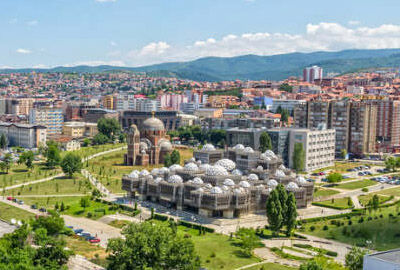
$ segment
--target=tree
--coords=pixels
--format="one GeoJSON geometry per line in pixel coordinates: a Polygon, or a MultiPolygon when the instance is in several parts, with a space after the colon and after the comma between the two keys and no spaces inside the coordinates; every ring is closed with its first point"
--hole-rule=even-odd
{"type": "Polygon", "coordinates": [[[390,170],[388,171],[394,171],[392,172],[396,171],[397,163],[396,159],[395,158],[391,156],[391,157],[386,158],[384,162],[386,169],[390,170]]]}
{"type": "Polygon", "coordinates": [[[314,260],[307,262],[301,265],[299,269],[300,270],[324,270],[321,265],[320,265],[314,260]]]}
{"type": "Polygon", "coordinates": [[[166,154],[164,157],[164,166],[167,167],[171,166],[172,165],[171,156],[170,154],[166,154]]]}
{"type": "Polygon", "coordinates": [[[119,135],[121,131],[121,127],[120,124],[117,119],[113,118],[100,118],[97,123],[97,125],[99,133],[100,133],[106,136],[109,140],[114,141],[114,137],[115,135],[119,135]]]}
{"type": "Polygon", "coordinates": [[[59,164],[61,160],[60,150],[59,150],[58,146],[54,144],[50,144],[46,152],[46,159],[47,157],[46,166],[49,168],[53,168],[59,164]]]}
{"type": "Polygon", "coordinates": [[[85,209],[90,206],[90,201],[88,197],[83,197],[82,199],[81,197],[80,203],[81,207],[85,209]]]}
{"type": "Polygon", "coordinates": [[[367,253],[367,251],[358,247],[353,247],[350,252],[346,254],[345,258],[345,262],[346,268],[347,266],[349,270],[362,270],[363,268],[363,259],[364,257],[367,253]]]}
{"type": "Polygon", "coordinates": [[[304,170],[305,157],[305,153],[303,148],[303,144],[298,142],[294,144],[294,150],[292,159],[293,163],[293,168],[296,172],[300,172],[304,170]]]}
{"type": "Polygon", "coordinates": [[[260,245],[260,240],[258,236],[256,234],[254,229],[250,228],[238,228],[240,229],[236,232],[236,236],[240,241],[240,245],[243,251],[244,255],[248,256],[246,257],[250,257],[252,256],[252,252],[256,247],[260,245]]]}
{"type": "Polygon", "coordinates": [[[173,150],[170,157],[171,161],[171,165],[174,164],[180,164],[180,155],[179,151],[175,149],[176,150],[173,150]]]}
{"type": "Polygon", "coordinates": [[[33,168],[34,154],[32,151],[28,151],[23,153],[22,153],[19,158],[18,163],[20,164],[24,163],[28,169],[29,169],[33,168]]]}
{"type": "Polygon", "coordinates": [[[267,150],[271,150],[272,148],[272,142],[270,137],[268,133],[266,132],[262,132],[264,133],[261,133],[259,141],[260,145],[259,149],[260,149],[261,152],[265,152],[267,150]]]}
{"type": "Polygon", "coordinates": [[[342,149],[341,152],[341,157],[342,159],[346,159],[347,157],[347,150],[346,149],[342,149]]]}
{"type": "Polygon", "coordinates": [[[282,217],[285,219],[287,213],[288,205],[287,207],[288,194],[285,188],[282,184],[279,184],[276,188],[276,189],[278,193],[278,198],[281,206],[282,212],[282,217]]]}
{"type": "Polygon", "coordinates": [[[3,161],[4,165],[4,170],[5,168],[7,175],[9,171],[10,167],[11,168],[13,162],[12,155],[10,153],[6,153],[8,154],[5,154],[3,161]]]}
{"type": "Polygon", "coordinates": [[[83,146],[86,147],[90,145],[91,144],[91,140],[89,138],[85,138],[83,141],[83,146]]]}
{"type": "Polygon", "coordinates": [[[224,130],[216,129],[212,129],[209,135],[211,143],[215,145],[220,143],[223,139],[224,141],[226,137],[226,131],[224,130]]]}
{"type": "Polygon", "coordinates": [[[282,227],[283,223],[282,209],[279,197],[278,191],[275,188],[270,194],[270,195],[267,200],[266,207],[267,216],[269,225],[270,225],[271,229],[275,235],[279,233],[279,231],[282,227]]]}
{"type": "Polygon", "coordinates": [[[281,115],[281,119],[280,119],[282,123],[286,123],[287,124],[289,120],[289,114],[288,110],[284,109],[282,109],[281,115]]]}
{"type": "Polygon", "coordinates": [[[200,261],[195,251],[194,244],[190,238],[185,238],[179,234],[174,234],[172,229],[168,225],[148,222],[142,223],[133,223],[125,227],[122,231],[124,238],[110,239],[106,250],[111,253],[107,258],[109,264],[108,269],[128,270],[145,269],[164,269],[168,270],[177,269],[181,269],[190,270],[199,269],[200,265],[200,261]]]}
{"type": "Polygon", "coordinates": [[[289,236],[291,235],[296,225],[297,213],[297,206],[295,197],[293,192],[290,192],[287,201],[287,209],[285,219],[286,231],[286,235],[289,236]]]}
{"type": "Polygon", "coordinates": [[[61,163],[61,167],[64,173],[68,175],[71,179],[73,175],[73,174],[80,171],[81,170],[83,165],[82,164],[81,158],[76,154],[72,153],[68,153],[62,160],[61,163]]]}
{"type": "Polygon", "coordinates": [[[95,135],[93,139],[93,144],[98,145],[107,144],[105,143],[109,142],[109,138],[105,135],[101,133],[99,133],[95,135]]]}
{"type": "Polygon", "coordinates": [[[3,149],[7,148],[8,142],[7,138],[3,132],[0,137],[0,148],[3,149]]]}
{"type": "Polygon", "coordinates": [[[333,172],[331,173],[326,177],[328,182],[331,183],[337,183],[341,181],[342,181],[343,177],[342,174],[341,174],[337,172],[333,172]]]}
{"type": "Polygon", "coordinates": [[[379,207],[380,202],[379,200],[379,196],[376,194],[375,193],[369,203],[369,205],[375,212],[379,207]]]}
{"type": "Polygon", "coordinates": [[[293,89],[293,87],[287,83],[284,83],[280,85],[279,88],[280,91],[284,91],[287,92],[292,93],[293,89]]]}

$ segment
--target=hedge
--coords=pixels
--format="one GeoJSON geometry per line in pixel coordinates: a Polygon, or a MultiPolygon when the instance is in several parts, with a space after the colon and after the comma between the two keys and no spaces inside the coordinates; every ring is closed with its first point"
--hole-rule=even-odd
{"type": "Polygon", "coordinates": [[[300,220],[299,223],[304,224],[312,222],[316,222],[324,220],[328,220],[347,217],[359,216],[363,214],[362,211],[362,209],[353,209],[352,212],[348,213],[334,215],[322,217],[318,217],[300,220]]]}
{"type": "Polygon", "coordinates": [[[205,231],[210,233],[214,233],[216,231],[212,228],[206,227],[201,225],[185,221],[181,220],[179,220],[178,223],[178,225],[199,230],[201,228],[205,231]]]}
{"type": "Polygon", "coordinates": [[[155,213],[153,218],[160,221],[166,221],[170,218],[167,216],[163,215],[155,213]]]}
{"type": "Polygon", "coordinates": [[[323,203],[319,202],[313,202],[312,205],[317,206],[329,208],[340,210],[345,210],[349,209],[354,208],[354,205],[352,206],[341,207],[332,205],[327,205],[323,203]]]}

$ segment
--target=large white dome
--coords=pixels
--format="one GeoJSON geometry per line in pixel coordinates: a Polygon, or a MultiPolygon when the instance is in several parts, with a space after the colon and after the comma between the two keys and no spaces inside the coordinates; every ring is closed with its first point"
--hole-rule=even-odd
{"type": "Polygon", "coordinates": [[[243,188],[239,187],[240,188],[236,188],[232,191],[236,194],[239,194],[243,193],[244,189],[243,191],[243,188]]]}
{"type": "Polygon", "coordinates": [[[233,180],[228,178],[224,180],[223,184],[227,186],[234,186],[235,184],[233,180]]]}
{"type": "Polygon", "coordinates": [[[243,144],[236,144],[234,147],[235,150],[244,150],[245,148],[243,144]]]}
{"type": "Polygon", "coordinates": [[[202,149],[202,150],[207,151],[212,151],[216,150],[214,146],[211,144],[205,144],[202,149]]]}
{"type": "Polygon", "coordinates": [[[131,172],[128,176],[131,178],[138,178],[139,176],[139,175],[137,170],[135,170],[131,172]]]}
{"type": "Polygon", "coordinates": [[[284,172],[281,170],[276,170],[275,175],[277,177],[285,177],[286,176],[284,172]]]}
{"type": "Polygon", "coordinates": [[[239,184],[239,186],[245,188],[249,188],[251,185],[250,186],[249,182],[245,181],[241,181],[239,184]]]}
{"type": "Polygon", "coordinates": [[[258,181],[259,179],[259,177],[255,174],[249,174],[247,178],[249,181],[258,181]]]}
{"type": "Polygon", "coordinates": [[[272,179],[267,182],[268,187],[273,188],[277,187],[278,186],[278,182],[276,180],[272,179]]]}
{"type": "Polygon", "coordinates": [[[212,187],[210,191],[211,194],[219,194],[223,193],[223,191],[220,187],[216,186],[214,187],[212,187]]]}
{"type": "Polygon", "coordinates": [[[150,174],[150,173],[145,169],[141,171],[139,175],[142,176],[146,176],[150,174]]]}
{"type": "Polygon", "coordinates": [[[236,175],[239,176],[243,175],[243,173],[240,169],[236,169],[232,171],[232,175],[236,175]]]}
{"type": "Polygon", "coordinates": [[[197,177],[195,177],[192,181],[194,184],[199,185],[203,184],[203,180],[201,178],[197,177]]]}
{"type": "Polygon", "coordinates": [[[198,168],[197,164],[193,163],[194,162],[190,162],[186,164],[185,163],[184,170],[186,171],[195,172],[193,171],[198,171],[199,168],[198,168]]]}
{"type": "Polygon", "coordinates": [[[169,169],[171,171],[173,171],[182,169],[182,166],[178,164],[174,164],[170,166],[169,169]]]}
{"type": "Polygon", "coordinates": [[[169,183],[176,183],[178,184],[183,183],[183,179],[178,175],[173,175],[169,177],[168,180],[169,183]]]}
{"type": "Polygon", "coordinates": [[[218,165],[216,165],[209,167],[206,171],[206,175],[211,176],[219,176],[228,175],[228,174],[227,170],[223,167],[218,165]]]}
{"type": "Polygon", "coordinates": [[[215,164],[215,165],[219,165],[225,168],[226,170],[231,171],[235,169],[236,167],[236,166],[235,162],[229,159],[220,159],[222,160],[218,160],[215,164]]]}
{"type": "Polygon", "coordinates": [[[200,169],[205,170],[205,171],[211,167],[211,165],[209,164],[201,164],[199,167],[200,169]]]}
{"type": "Polygon", "coordinates": [[[151,172],[152,175],[156,175],[160,173],[159,169],[158,168],[154,168],[151,172]]]}
{"type": "Polygon", "coordinates": [[[165,173],[169,173],[170,172],[169,168],[165,167],[163,167],[159,169],[159,173],[161,174],[165,173]]]}
{"type": "Polygon", "coordinates": [[[299,188],[297,184],[293,182],[290,182],[286,187],[287,190],[290,191],[294,191],[299,188]]]}
{"type": "Polygon", "coordinates": [[[271,161],[272,160],[271,157],[263,153],[263,154],[260,155],[260,158],[267,161],[271,161]]]}
{"type": "Polygon", "coordinates": [[[164,178],[158,177],[154,179],[154,182],[157,183],[161,182],[163,179],[164,178]]]}
{"type": "Polygon", "coordinates": [[[245,149],[243,151],[247,153],[253,153],[254,152],[253,148],[249,147],[245,147],[245,149]]]}
{"type": "Polygon", "coordinates": [[[296,181],[300,184],[304,184],[308,183],[306,179],[302,176],[298,176],[296,179],[296,181]]]}

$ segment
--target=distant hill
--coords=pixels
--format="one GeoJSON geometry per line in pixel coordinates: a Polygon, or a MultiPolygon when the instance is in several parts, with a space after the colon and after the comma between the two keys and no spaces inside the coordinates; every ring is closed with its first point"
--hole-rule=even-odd
{"type": "Polygon", "coordinates": [[[210,81],[233,80],[237,79],[244,80],[260,80],[264,79],[275,80],[279,80],[284,79],[290,76],[298,76],[302,74],[302,69],[307,66],[318,65],[324,68],[325,75],[328,72],[346,73],[368,68],[391,67],[400,66],[400,49],[382,49],[380,50],[347,50],[336,52],[291,53],[269,56],[248,55],[233,57],[208,57],[186,62],[174,62],[133,68],[129,67],[101,66],[94,66],[58,67],[50,69],[6,69],[0,70],[0,72],[29,72],[33,71],[42,72],[106,72],[122,70],[141,72],[146,72],[154,76],[160,75],[167,76],[175,76],[181,78],[202,81],[210,81]]]}

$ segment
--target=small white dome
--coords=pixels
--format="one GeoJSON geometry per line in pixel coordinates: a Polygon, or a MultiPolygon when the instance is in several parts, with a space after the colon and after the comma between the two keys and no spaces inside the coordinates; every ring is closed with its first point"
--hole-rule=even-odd
{"type": "Polygon", "coordinates": [[[243,173],[240,169],[236,169],[232,171],[232,175],[236,175],[239,176],[243,175],[243,173]]]}
{"type": "Polygon", "coordinates": [[[150,173],[145,169],[141,171],[139,175],[142,176],[146,176],[150,174],[150,173]]]}
{"type": "Polygon", "coordinates": [[[236,144],[234,147],[235,150],[244,150],[245,148],[243,144],[236,144]]]}
{"type": "Polygon", "coordinates": [[[287,190],[289,191],[293,191],[299,188],[297,184],[293,182],[290,182],[286,187],[287,190]]]}
{"type": "Polygon", "coordinates": [[[178,184],[183,183],[183,179],[178,175],[173,175],[169,177],[168,180],[169,183],[174,183],[178,184]]]}
{"type": "Polygon", "coordinates": [[[270,150],[266,150],[264,153],[265,155],[271,158],[276,158],[276,156],[274,152],[270,150]]]}
{"type": "Polygon", "coordinates": [[[260,158],[267,161],[271,161],[272,160],[271,157],[263,153],[263,154],[260,155],[260,158]]]}
{"type": "Polygon", "coordinates": [[[145,150],[141,150],[141,154],[146,154],[146,151],[145,150]]]}
{"type": "Polygon", "coordinates": [[[213,167],[209,164],[201,164],[199,167],[200,169],[205,170],[205,171],[211,167],[213,167]]]}
{"type": "Polygon", "coordinates": [[[286,170],[286,168],[282,163],[279,167],[280,170],[286,170]]]}
{"type": "Polygon", "coordinates": [[[306,179],[302,176],[298,176],[296,179],[296,181],[300,184],[304,184],[308,183],[306,179]]]}
{"type": "Polygon", "coordinates": [[[228,175],[228,174],[227,170],[223,167],[218,165],[216,165],[209,167],[206,171],[206,175],[211,176],[219,176],[228,175]]]}
{"type": "Polygon", "coordinates": [[[214,187],[212,187],[210,191],[211,194],[222,194],[223,192],[223,191],[220,187],[216,186],[214,187]]]}
{"type": "Polygon", "coordinates": [[[249,182],[245,181],[241,181],[239,184],[239,186],[245,188],[249,188],[251,185],[250,186],[249,182]]]}
{"type": "Polygon", "coordinates": [[[273,188],[277,187],[278,186],[278,182],[276,180],[272,179],[267,182],[268,187],[273,188]]]}
{"type": "Polygon", "coordinates": [[[167,140],[162,140],[160,144],[159,143],[160,149],[161,151],[165,151],[167,152],[172,151],[173,148],[171,142],[170,142],[167,140]]]}
{"type": "Polygon", "coordinates": [[[131,178],[138,178],[139,176],[138,172],[135,170],[131,172],[128,176],[131,178]]]}
{"type": "Polygon", "coordinates": [[[202,193],[204,192],[204,189],[203,188],[199,188],[195,191],[202,193]]]}
{"type": "Polygon", "coordinates": [[[212,151],[216,150],[214,146],[211,144],[205,144],[202,149],[202,150],[207,151],[212,151]]]}
{"type": "Polygon", "coordinates": [[[158,168],[154,168],[151,172],[152,175],[156,175],[160,173],[159,169],[158,168]]]}
{"type": "Polygon", "coordinates": [[[198,167],[196,163],[191,162],[186,164],[185,163],[184,170],[186,171],[195,172],[193,171],[198,171],[199,168],[198,167]]]}
{"type": "Polygon", "coordinates": [[[228,178],[224,180],[223,185],[230,186],[234,186],[235,184],[233,180],[228,178]]]}
{"type": "Polygon", "coordinates": [[[154,182],[157,183],[161,182],[163,179],[164,178],[158,177],[154,179],[154,182]]]}
{"type": "Polygon", "coordinates": [[[255,151],[250,147],[245,147],[245,149],[243,151],[247,153],[252,153],[255,151]]]}
{"type": "Polygon", "coordinates": [[[198,185],[203,184],[203,180],[201,178],[197,177],[196,177],[191,181],[195,184],[198,185]]]}
{"type": "Polygon", "coordinates": [[[208,183],[203,187],[210,189],[212,188],[212,185],[209,183],[208,183]]]}
{"type": "Polygon", "coordinates": [[[259,179],[257,175],[255,174],[249,174],[247,178],[248,180],[253,181],[258,181],[259,179]]]}
{"type": "Polygon", "coordinates": [[[230,171],[234,170],[236,167],[236,166],[235,162],[229,159],[223,159],[219,160],[214,164],[217,165],[224,167],[226,170],[230,171]]]}
{"type": "Polygon", "coordinates": [[[232,191],[236,194],[239,194],[243,192],[244,191],[240,186],[239,188],[236,188],[232,191]]]}
{"type": "Polygon", "coordinates": [[[178,164],[174,164],[170,166],[169,169],[170,171],[181,170],[182,168],[182,166],[178,164]]]}
{"type": "Polygon", "coordinates": [[[281,170],[276,170],[275,175],[277,177],[285,177],[286,176],[284,172],[281,170]]]}
{"type": "Polygon", "coordinates": [[[263,169],[263,167],[261,165],[256,168],[256,169],[260,171],[264,170],[263,169]]]}
{"type": "Polygon", "coordinates": [[[140,142],[139,147],[140,151],[144,151],[142,150],[147,151],[148,149],[148,145],[144,142],[140,142]]]}
{"type": "Polygon", "coordinates": [[[189,162],[195,162],[196,161],[194,157],[193,157],[189,159],[189,162]]]}
{"type": "Polygon", "coordinates": [[[221,188],[223,189],[221,190],[228,191],[229,189],[229,187],[225,185],[224,184],[221,188]]]}
{"type": "Polygon", "coordinates": [[[165,167],[163,167],[159,169],[159,173],[161,174],[168,173],[170,172],[169,168],[165,167]]]}

